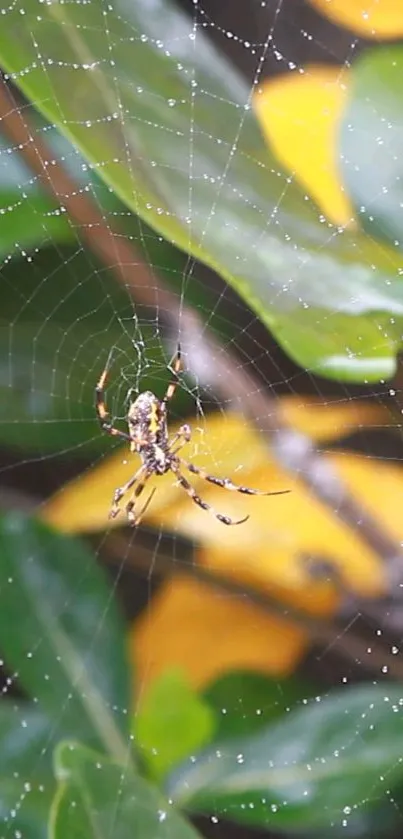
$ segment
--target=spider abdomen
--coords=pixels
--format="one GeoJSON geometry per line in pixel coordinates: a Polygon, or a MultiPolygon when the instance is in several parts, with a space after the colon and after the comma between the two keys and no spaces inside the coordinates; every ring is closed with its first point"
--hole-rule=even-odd
{"type": "Polygon", "coordinates": [[[157,443],[150,443],[150,445],[142,450],[140,454],[144,464],[149,471],[159,475],[162,475],[169,471],[171,467],[169,454],[165,449],[165,448],[157,443]]]}
{"type": "Polygon", "coordinates": [[[165,413],[160,401],[151,391],[146,391],[138,396],[136,400],[130,406],[127,419],[129,428],[129,434],[132,441],[133,449],[138,452],[147,471],[162,475],[170,469],[170,461],[167,448],[168,438],[168,433],[165,413]]]}

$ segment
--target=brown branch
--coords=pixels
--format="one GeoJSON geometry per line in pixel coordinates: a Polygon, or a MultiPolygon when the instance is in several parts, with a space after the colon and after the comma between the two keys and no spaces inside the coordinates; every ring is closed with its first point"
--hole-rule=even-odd
{"type": "Polygon", "coordinates": [[[21,155],[45,188],[67,212],[75,225],[79,225],[81,237],[104,264],[114,272],[117,278],[130,292],[134,300],[147,306],[158,307],[162,319],[175,337],[179,336],[187,358],[189,368],[202,384],[213,388],[231,407],[236,408],[249,417],[256,427],[270,437],[271,451],[282,466],[302,480],[317,499],[329,506],[338,518],[355,531],[366,544],[384,560],[391,594],[402,577],[402,553],[400,544],[383,531],[381,526],[351,495],[337,471],[324,456],[316,451],[310,439],[289,426],[282,415],[281,409],[236,360],[228,350],[221,347],[192,309],[179,302],[175,294],[168,289],[138,255],[130,242],[108,221],[88,194],[81,191],[59,161],[55,160],[51,150],[30,124],[20,104],[16,102],[4,81],[0,85],[0,111],[1,129],[17,147],[21,155]]]}

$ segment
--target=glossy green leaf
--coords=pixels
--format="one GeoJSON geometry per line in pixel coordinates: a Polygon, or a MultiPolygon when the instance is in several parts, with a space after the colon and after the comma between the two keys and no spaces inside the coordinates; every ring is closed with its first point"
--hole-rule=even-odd
{"type": "Polygon", "coordinates": [[[26,703],[15,704],[11,700],[3,699],[0,703],[0,822],[6,832],[4,836],[26,836],[35,839],[45,839],[49,811],[54,792],[55,786],[52,770],[53,749],[57,739],[56,733],[60,728],[57,718],[52,721],[43,713],[33,706],[26,703]]]}
{"type": "Polygon", "coordinates": [[[73,737],[86,740],[90,743],[95,739],[85,717],[67,715],[59,710],[52,713],[46,713],[33,703],[3,698],[0,703],[0,787],[2,777],[10,776],[29,779],[33,777],[53,777],[53,752],[55,747],[61,740],[73,737]]]}
{"type": "Polygon", "coordinates": [[[86,726],[88,739],[94,740],[112,755],[127,756],[127,714],[130,701],[130,682],[123,624],[111,592],[95,559],[80,541],[60,535],[38,522],[13,513],[0,519],[0,645],[9,669],[18,675],[18,681],[35,700],[40,709],[57,715],[60,725],[81,730],[86,726]]]}
{"type": "Polygon", "coordinates": [[[67,735],[56,716],[52,718],[48,716],[32,704],[25,702],[17,704],[11,700],[3,699],[0,703],[0,777],[7,774],[11,774],[20,776],[26,773],[28,778],[34,775],[51,773],[53,748],[56,742],[67,735]]]}
{"type": "Polygon", "coordinates": [[[204,692],[204,698],[215,712],[218,723],[218,729],[215,733],[215,740],[248,735],[267,727],[268,723],[288,714],[303,702],[306,703],[315,693],[313,686],[294,678],[275,680],[261,674],[248,671],[226,674],[210,685],[204,692]]]}
{"type": "Polygon", "coordinates": [[[140,746],[150,776],[159,779],[181,761],[198,751],[210,741],[214,733],[216,722],[214,711],[201,696],[194,691],[181,671],[171,670],[161,676],[150,686],[135,715],[133,732],[136,745],[140,746]]]}
{"type": "Polygon", "coordinates": [[[6,836],[19,836],[34,839],[45,839],[51,805],[55,792],[55,782],[53,768],[53,757],[55,748],[61,740],[67,737],[88,737],[88,725],[84,719],[65,720],[65,715],[59,712],[49,716],[30,703],[3,699],[0,703],[0,823],[7,828],[6,836]]]}
{"type": "Polygon", "coordinates": [[[24,199],[18,192],[3,192],[0,182],[0,259],[8,258],[13,254],[23,255],[35,248],[41,248],[53,242],[62,244],[73,240],[73,234],[68,219],[47,197],[37,194],[24,199]]]}
{"type": "Polygon", "coordinates": [[[48,716],[31,703],[2,698],[0,705],[0,822],[6,831],[6,836],[25,837],[32,839],[45,839],[50,809],[55,791],[55,782],[53,770],[53,753],[56,745],[68,736],[75,737],[89,735],[84,719],[74,719],[74,725],[66,726],[63,712],[48,716]]]}
{"type": "Polygon", "coordinates": [[[331,826],[348,827],[350,815],[353,824],[375,805],[390,802],[391,789],[403,780],[403,689],[385,684],[378,687],[368,685],[340,691],[318,702],[313,700],[308,707],[292,712],[283,720],[250,737],[228,740],[204,753],[173,776],[169,784],[169,794],[178,805],[193,810],[213,813],[252,825],[281,829],[309,830],[331,826]]]}
{"type": "Polygon", "coordinates": [[[28,0],[9,9],[0,28],[0,59],[13,80],[38,107],[75,144],[126,205],[168,239],[220,272],[269,326],[290,355],[310,371],[354,381],[375,381],[392,375],[401,341],[403,305],[403,288],[397,276],[399,258],[392,248],[388,252],[359,232],[343,232],[330,227],[280,167],[266,147],[250,107],[250,89],[198,28],[196,50],[193,20],[168,0],[136,0],[129,4],[119,0],[106,9],[99,3],[44,4],[39,16],[35,0],[28,0]]]}
{"type": "Polygon", "coordinates": [[[379,47],[368,52],[352,64],[348,106],[344,119],[340,145],[343,177],[361,220],[370,234],[381,236],[403,251],[403,107],[402,94],[403,46],[379,47]]]}
{"type": "MultiPolygon", "coordinates": [[[[66,214],[61,211],[56,199],[51,199],[24,163],[17,147],[10,148],[9,141],[0,134],[0,258],[8,260],[12,256],[27,258],[27,255],[54,242],[60,244],[69,243],[75,240],[76,235],[66,214]]],[[[28,255],[28,264],[32,260],[28,255]]]]}
{"type": "Polygon", "coordinates": [[[48,822],[51,805],[55,794],[55,781],[47,778],[43,779],[37,775],[31,775],[27,773],[18,778],[7,776],[0,776],[0,822],[4,839],[15,839],[19,837],[23,839],[48,839],[48,822]]]}
{"type": "Polygon", "coordinates": [[[175,810],[163,797],[159,791],[124,765],[119,765],[108,760],[77,743],[62,743],[56,752],[56,773],[60,785],[54,801],[49,836],[54,839],[122,839],[188,839],[196,839],[199,835],[175,810]]]}

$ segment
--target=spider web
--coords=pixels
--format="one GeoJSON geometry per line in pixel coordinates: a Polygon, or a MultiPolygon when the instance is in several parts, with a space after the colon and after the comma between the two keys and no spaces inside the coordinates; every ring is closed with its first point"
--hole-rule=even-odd
{"type": "MultiPolygon", "coordinates": [[[[4,497],[30,503],[37,500],[38,482],[42,493],[49,493],[62,486],[67,479],[100,463],[113,449],[113,442],[101,435],[94,416],[93,389],[111,352],[112,362],[107,391],[108,406],[115,421],[123,430],[128,394],[149,388],[162,397],[169,379],[167,368],[181,334],[166,334],[166,311],[158,302],[154,310],[134,300],[133,295],[88,249],[83,228],[74,227],[75,239],[51,231],[54,214],[48,212],[49,232],[44,218],[42,239],[29,246],[12,240],[6,253],[3,246],[2,277],[5,302],[1,326],[1,377],[3,401],[0,423],[4,460],[0,472],[4,497]]],[[[179,310],[188,305],[196,308],[206,330],[213,328],[224,349],[234,351],[239,366],[252,370],[260,386],[275,395],[319,395],[325,404],[330,397],[349,402],[358,396],[382,400],[389,392],[388,386],[353,388],[314,377],[312,370],[298,368],[281,350],[250,309],[219,276],[172,248],[116,200],[107,211],[108,189],[93,173],[77,149],[58,135],[56,128],[24,108],[26,113],[83,190],[89,190],[107,225],[119,226],[122,236],[132,243],[151,271],[174,289],[179,310]]],[[[187,11],[195,56],[200,38],[207,36],[234,61],[248,79],[249,98],[245,105],[249,109],[255,89],[265,76],[301,67],[312,58],[348,67],[360,44],[351,33],[340,33],[336,49],[331,46],[325,22],[322,32],[309,9],[304,19],[299,4],[295,22],[282,1],[254,5],[262,26],[258,40],[248,33],[251,25],[243,13],[229,24],[225,22],[228,11],[197,0],[187,11]]],[[[22,209],[37,215],[36,200],[41,193],[37,179],[21,160],[18,150],[3,136],[0,151],[0,186],[4,194],[2,222],[22,209]]],[[[171,422],[183,417],[202,433],[196,439],[214,459],[216,475],[222,474],[220,451],[209,449],[208,434],[203,434],[205,414],[214,409],[226,417],[228,405],[188,371],[170,407],[171,422]]],[[[184,545],[179,533],[168,538],[161,528],[145,536],[151,559],[139,608],[152,601],[158,555],[164,551],[176,566],[194,557],[195,545],[184,545]]],[[[191,119],[188,126],[189,156],[177,166],[186,166],[190,246],[195,215],[193,190],[196,174],[194,168],[195,127],[191,119]]],[[[228,155],[218,190],[231,185],[231,161],[242,131],[244,114],[240,114],[237,134],[228,155]]],[[[16,835],[13,825],[25,793],[5,819],[4,836],[16,835]]],[[[205,234],[215,222],[216,197],[212,193],[203,224],[205,234]]],[[[119,575],[124,574],[130,550],[141,535],[128,536],[127,553],[121,559],[119,575]]],[[[368,436],[355,442],[363,454],[375,454],[368,436]]],[[[9,674],[2,689],[5,696],[12,692],[19,674],[9,674]]],[[[327,681],[326,663],[331,651],[327,649],[319,655],[319,671],[327,681]]],[[[391,791],[383,794],[401,821],[401,813],[391,791]]],[[[349,682],[349,668],[340,663],[340,682],[349,682]]],[[[134,46],[141,34],[127,29],[127,42],[134,46]]],[[[128,175],[135,181],[134,165],[127,153],[128,175]]],[[[365,721],[356,728],[357,741],[366,734],[365,721]]],[[[345,632],[359,615],[358,609],[346,622],[345,632]]],[[[120,46],[110,40],[111,59],[120,46]]],[[[41,645],[40,637],[33,640],[31,654],[41,645]]],[[[350,826],[347,802],[343,826],[350,826]]],[[[191,97],[203,96],[195,83],[191,97]]],[[[101,536],[97,548],[101,556],[104,542],[101,536]]],[[[217,609],[221,599],[231,594],[217,594],[217,609]]],[[[161,128],[156,123],[152,126],[157,137],[161,128]]],[[[225,513],[226,494],[221,502],[225,513]]],[[[28,76],[35,68],[26,67],[28,76]]],[[[339,235],[331,230],[329,238],[339,235]]]]}

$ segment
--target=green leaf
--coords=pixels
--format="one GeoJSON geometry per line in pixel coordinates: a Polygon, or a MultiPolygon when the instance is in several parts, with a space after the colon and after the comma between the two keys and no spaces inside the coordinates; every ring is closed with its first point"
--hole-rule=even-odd
{"type": "Polygon", "coordinates": [[[198,839],[199,835],[175,810],[156,789],[124,765],[115,764],[77,743],[62,743],[56,752],[56,772],[60,785],[54,801],[49,836],[53,839],[69,839],[81,837],[85,839],[132,839],[136,837],[143,839],[198,839]]]}
{"type": "Polygon", "coordinates": [[[0,703],[0,780],[3,776],[24,777],[53,777],[53,751],[56,745],[63,739],[75,737],[86,738],[90,741],[88,723],[85,717],[72,717],[63,713],[60,709],[55,713],[46,713],[27,701],[20,701],[16,703],[10,699],[2,699],[0,703]]]}
{"type": "Polygon", "coordinates": [[[318,702],[314,701],[306,708],[291,713],[283,720],[248,738],[233,739],[211,749],[173,775],[168,786],[168,794],[178,805],[192,810],[213,813],[252,825],[284,829],[312,830],[337,825],[349,826],[349,816],[353,824],[374,805],[390,802],[391,790],[403,779],[403,690],[389,685],[379,686],[363,686],[338,692],[318,702]]]}
{"type": "Polygon", "coordinates": [[[23,774],[18,779],[7,776],[0,776],[0,822],[3,828],[1,836],[6,839],[18,837],[25,839],[47,839],[48,835],[47,827],[51,805],[55,794],[55,785],[54,780],[43,780],[40,775],[23,774]]]}
{"type": "Polygon", "coordinates": [[[396,45],[373,49],[354,62],[350,71],[350,85],[348,105],[344,118],[341,136],[341,162],[343,178],[360,216],[360,220],[370,234],[381,236],[403,251],[403,108],[402,93],[403,47],[396,45]]]}
{"type": "Polygon", "coordinates": [[[53,747],[57,741],[56,732],[61,731],[57,717],[52,721],[43,713],[27,703],[20,703],[16,705],[9,700],[3,699],[0,703],[0,821],[8,836],[26,836],[35,839],[45,839],[48,815],[55,788],[52,767],[53,747]]]}
{"type": "Polygon", "coordinates": [[[74,725],[66,726],[63,713],[47,715],[28,702],[15,702],[3,698],[0,703],[0,822],[7,831],[5,835],[15,837],[19,835],[33,839],[45,839],[50,809],[55,792],[55,782],[53,770],[53,752],[56,745],[63,739],[87,734],[85,720],[76,720],[74,725]]]}
{"type": "Polygon", "coordinates": [[[0,519],[0,583],[1,597],[0,620],[0,645],[9,668],[15,671],[21,684],[44,711],[57,714],[60,724],[81,732],[86,724],[88,740],[94,740],[112,755],[127,756],[127,713],[130,701],[130,683],[128,662],[126,658],[124,628],[115,603],[101,571],[90,552],[77,540],[60,535],[41,523],[14,513],[0,519]]]}
{"type": "Polygon", "coordinates": [[[10,148],[9,143],[0,132],[0,259],[9,259],[11,255],[26,256],[30,251],[42,248],[52,242],[60,244],[75,242],[76,235],[67,215],[61,211],[58,202],[47,194],[25,164],[17,147],[10,148]]]}
{"type": "Polygon", "coordinates": [[[5,774],[21,775],[26,771],[29,775],[41,773],[52,774],[52,751],[56,742],[61,739],[60,730],[66,737],[66,733],[57,717],[51,718],[40,710],[26,702],[15,704],[10,700],[3,699],[0,703],[0,777],[5,774]]]}
{"type": "Polygon", "coordinates": [[[28,198],[21,193],[2,190],[0,185],[0,258],[4,259],[15,253],[23,255],[35,248],[41,248],[53,242],[62,244],[72,242],[73,234],[68,218],[60,212],[48,198],[39,194],[33,195],[28,198]]]}
{"type": "Polygon", "coordinates": [[[216,721],[214,712],[204,700],[190,686],[181,671],[170,670],[155,681],[150,687],[134,717],[134,738],[143,753],[150,777],[159,779],[182,760],[199,750],[210,741],[214,732],[216,721]]]}
{"type": "Polygon", "coordinates": [[[28,702],[19,702],[15,704],[12,700],[2,699],[0,703],[0,823],[7,828],[7,836],[17,837],[19,831],[22,837],[32,839],[45,839],[50,809],[55,792],[55,782],[53,768],[53,752],[60,740],[81,735],[85,737],[87,733],[84,719],[75,719],[73,725],[67,726],[63,713],[47,715],[28,702]]]}
{"type": "Polygon", "coordinates": [[[396,275],[400,261],[393,249],[381,248],[364,233],[341,231],[329,226],[268,151],[250,107],[250,89],[199,28],[195,50],[193,20],[168,0],[136,0],[130,4],[118,0],[105,11],[101,4],[44,4],[39,16],[35,0],[25,0],[23,16],[17,3],[4,17],[0,31],[0,59],[12,79],[37,106],[72,141],[126,205],[169,240],[221,273],[273,332],[289,354],[310,371],[353,381],[375,381],[392,375],[402,336],[403,287],[396,275]]]}
{"type": "Polygon", "coordinates": [[[315,695],[314,687],[294,678],[275,680],[261,674],[241,671],[226,674],[210,685],[204,692],[204,698],[214,710],[219,723],[218,729],[215,733],[215,740],[248,735],[267,727],[267,724],[289,713],[298,705],[315,695]]]}

